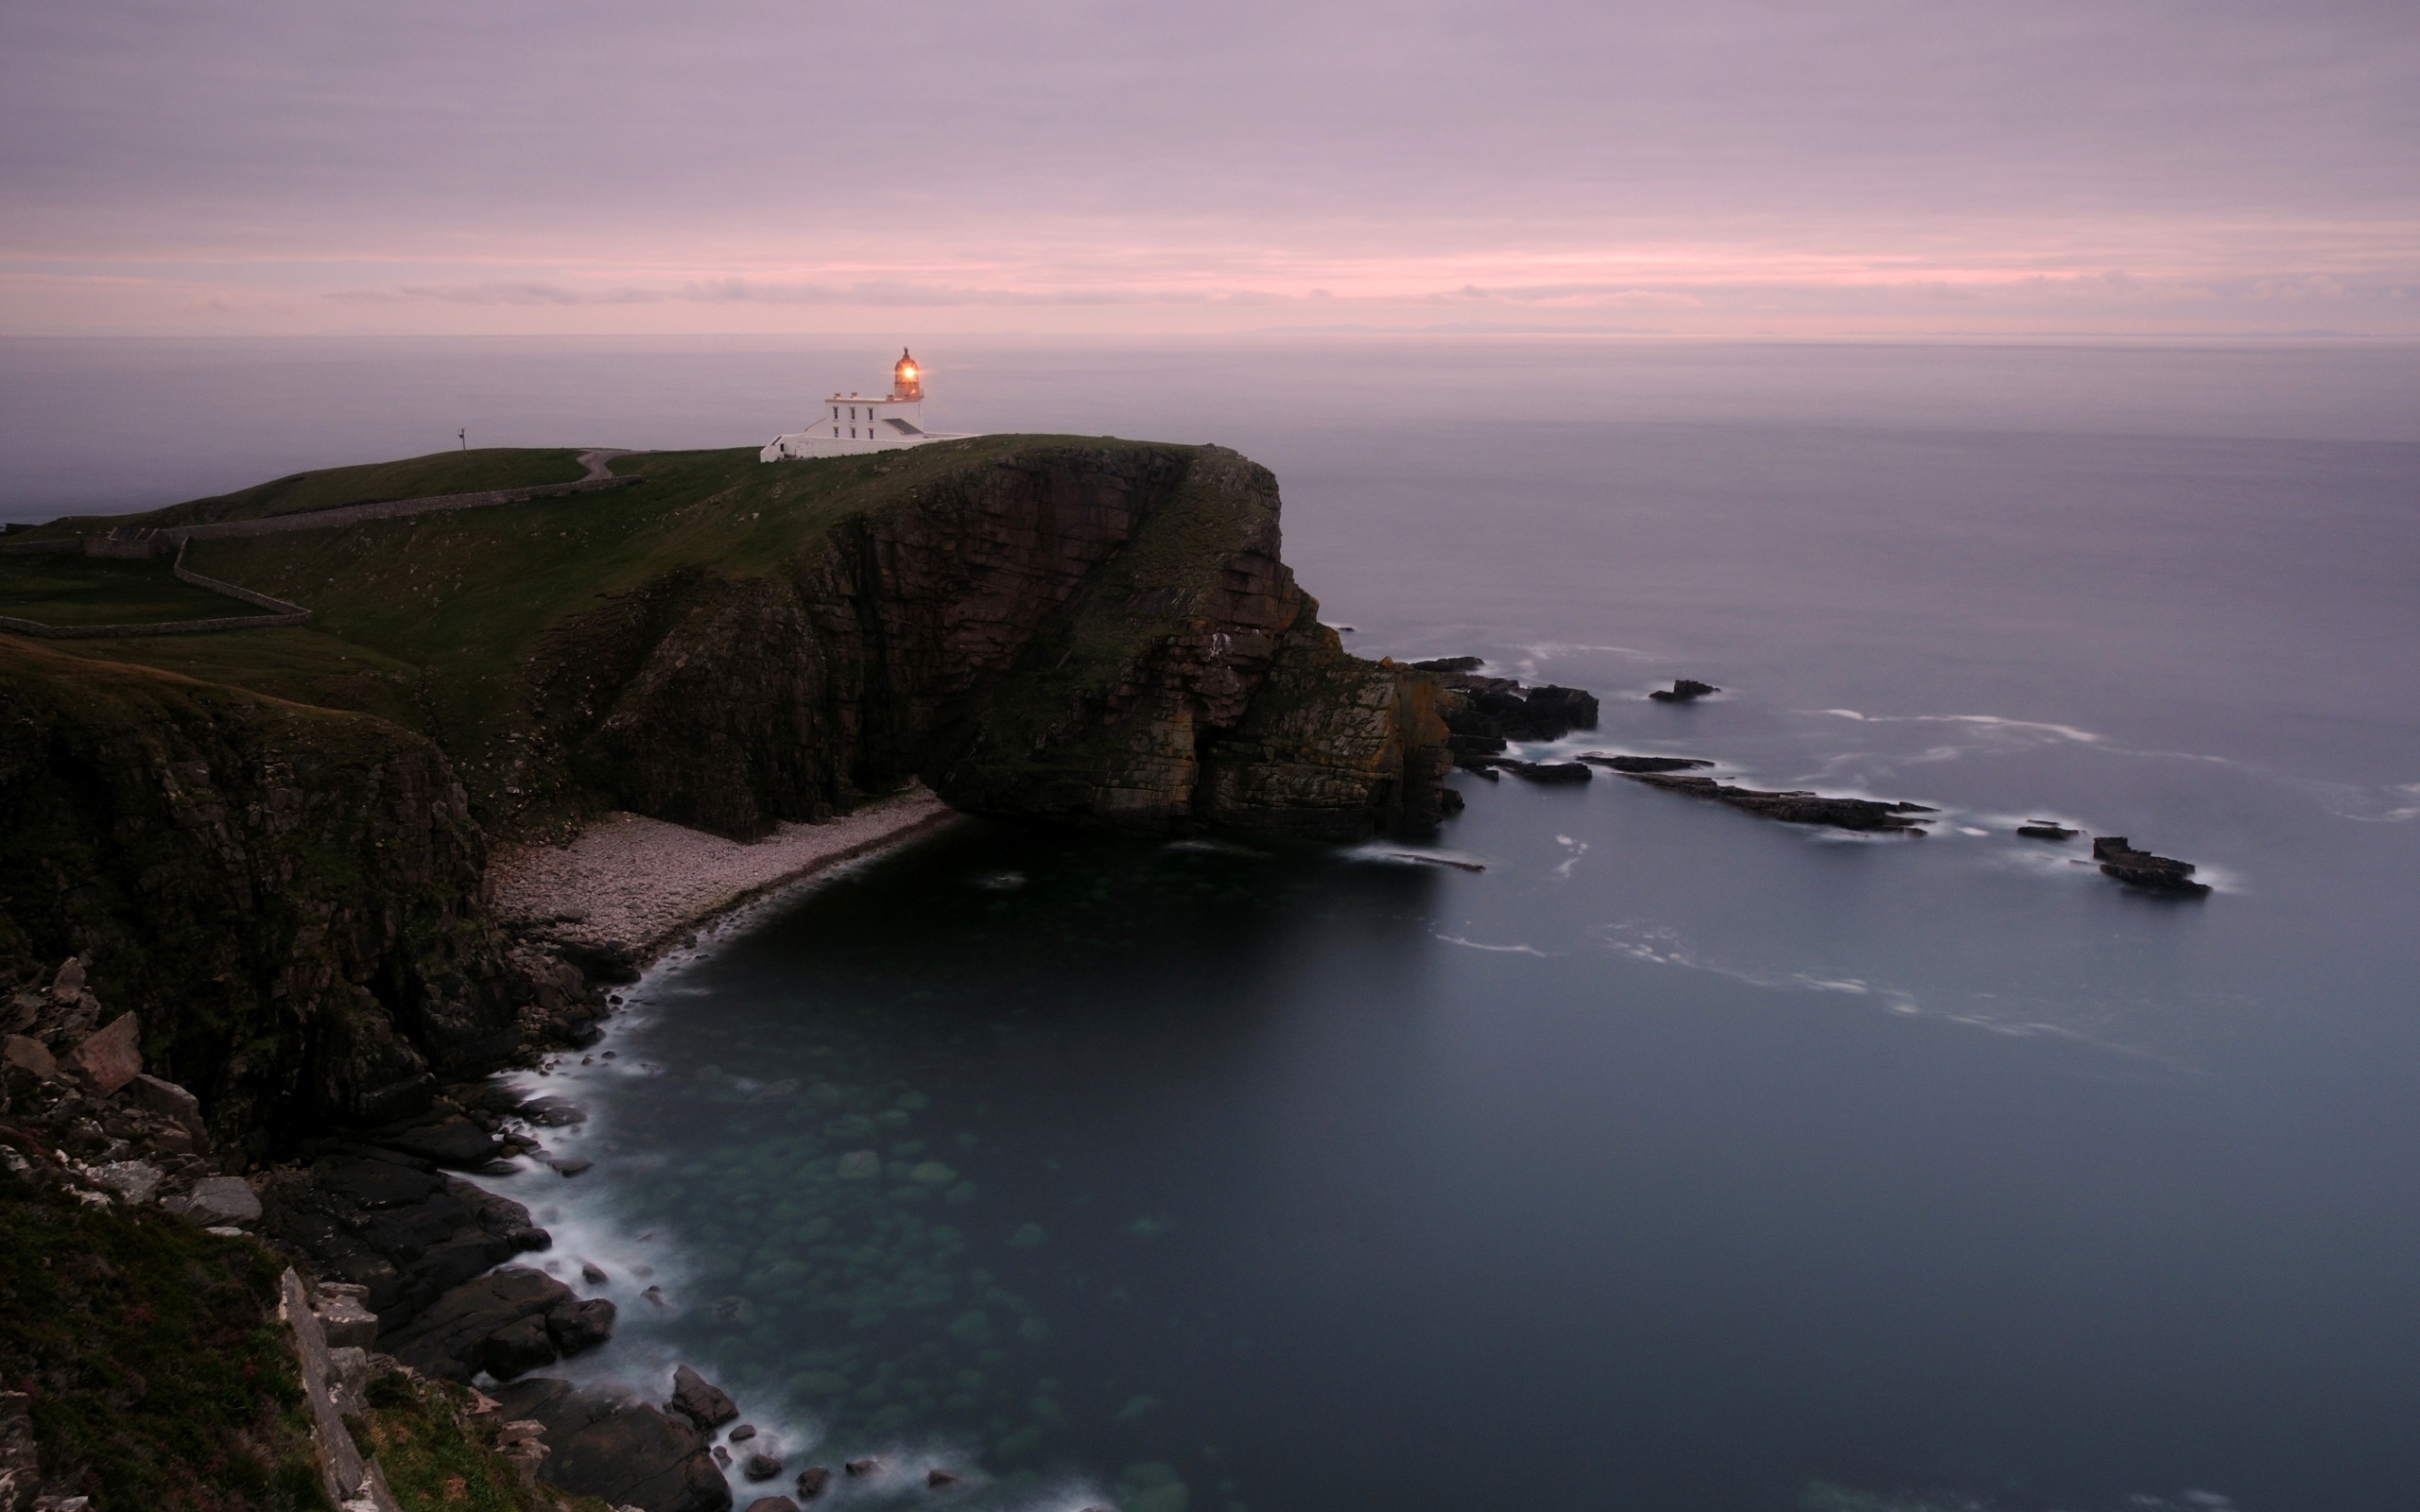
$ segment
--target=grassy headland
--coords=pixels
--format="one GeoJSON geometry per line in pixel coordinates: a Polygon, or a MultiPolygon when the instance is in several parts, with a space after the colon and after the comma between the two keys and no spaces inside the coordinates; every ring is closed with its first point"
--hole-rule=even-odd
{"type": "Polygon", "coordinates": [[[12,537],[23,541],[90,533],[120,526],[159,527],[270,517],[375,502],[571,482],[585,475],[576,449],[482,449],[436,453],[414,458],[296,473],[230,493],[193,500],[134,514],[66,517],[12,537]]]}
{"type": "MultiPolygon", "coordinates": [[[[650,587],[703,576],[742,580],[777,573],[826,539],[839,521],[908,507],[938,481],[1053,445],[1180,456],[1191,448],[1073,438],[994,437],[870,455],[765,465],[754,448],[623,455],[612,471],[645,481],[627,490],[261,537],[194,541],[185,558],[188,568],[314,609],[313,625],[202,637],[99,639],[60,644],[75,656],[146,665],[299,702],[373,713],[433,738],[458,765],[484,823],[514,833],[554,833],[592,805],[578,778],[544,756],[527,669],[542,644],[590,611],[650,587]]],[[[430,492],[471,491],[579,476],[573,452],[488,450],[308,474],[112,523],[165,524],[430,492]]]]}

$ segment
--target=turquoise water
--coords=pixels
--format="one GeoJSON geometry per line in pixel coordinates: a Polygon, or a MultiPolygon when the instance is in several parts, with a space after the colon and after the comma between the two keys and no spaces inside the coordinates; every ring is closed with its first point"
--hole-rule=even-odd
{"type": "MultiPolygon", "coordinates": [[[[1286,488],[1288,560],[1367,654],[1461,654],[1601,695],[1604,726],[1555,747],[1703,755],[1745,782],[1936,804],[1930,838],[1863,840],[1783,827],[1605,776],[1575,790],[1461,779],[1470,808],[1431,837],[1345,850],[1156,844],[974,823],[736,921],[649,976],[605,1043],[532,1082],[584,1102],[590,1122],[548,1137],[596,1168],[499,1181],[611,1276],[622,1333],[579,1370],[639,1380],[685,1358],[723,1382],[799,1466],[877,1452],[895,1469],[845,1499],[921,1504],[928,1465],[975,1476],[969,1503],[1031,1509],[1631,1508],[2399,1509],[2420,1486],[2420,360],[2410,349],[1691,348],[1563,341],[1095,348],[917,344],[968,428],[1058,425],[1229,442],[1275,466],[1286,488]],[[2187,904],[2132,894],[2012,825],[2049,817],[2200,863],[2216,894],[2187,904]],[[1727,691],[1678,709],[1642,696],[1681,675],[1727,691]],[[1463,423],[1472,388],[1507,396],[1502,419],[1463,423]]],[[[370,400],[479,371],[499,394],[555,371],[596,442],[709,422],[676,396],[822,361],[814,351],[631,348],[583,388],[578,352],[360,352],[329,426],[370,425],[370,400]]]]}

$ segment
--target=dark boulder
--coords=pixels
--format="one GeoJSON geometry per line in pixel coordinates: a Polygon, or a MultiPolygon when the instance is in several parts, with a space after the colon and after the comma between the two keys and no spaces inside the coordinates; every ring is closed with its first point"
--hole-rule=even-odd
{"type": "Polygon", "coordinates": [[[1594,777],[1590,767],[1579,763],[1525,763],[1505,767],[1515,775],[1531,782],[1548,784],[1578,784],[1589,782],[1594,777]]]}
{"type": "Polygon", "coordinates": [[[1586,691],[1551,685],[1526,687],[1514,679],[1481,676],[1473,671],[1445,669],[1437,673],[1444,696],[1438,708],[1448,730],[1448,751],[1459,755],[1502,750],[1506,741],[1556,741],[1576,729],[1595,729],[1599,715],[1598,700],[1586,691]]]}
{"type": "Polygon", "coordinates": [[[926,1478],[927,1488],[937,1489],[959,1483],[961,1479],[959,1475],[942,1469],[935,1468],[928,1470],[926,1478]]]}
{"type": "Polygon", "coordinates": [[[877,1456],[844,1462],[844,1469],[849,1477],[859,1478],[873,1475],[884,1468],[885,1462],[877,1456]]]}
{"type": "Polygon", "coordinates": [[[1682,679],[1676,680],[1671,688],[1654,690],[1648,695],[1651,699],[1667,702],[1688,702],[1720,692],[1720,688],[1695,679],[1682,679]]]}
{"type": "Polygon", "coordinates": [[[742,1474],[747,1481],[754,1483],[771,1480],[780,1474],[784,1461],[774,1454],[759,1451],[747,1455],[742,1464],[742,1474]]]}
{"type": "Polygon", "coordinates": [[[2145,890],[2191,897],[2206,896],[2213,889],[2191,879],[2197,868],[2192,864],[2132,849],[2126,836],[2101,836],[2092,840],[2093,854],[2103,873],[2131,886],[2145,890]]]}
{"type": "Polygon", "coordinates": [[[568,1357],[607,1342],[612,1336],[616,1316],[616,1307],[605,1297],[586,1300],[560,1303],[546,1313],[546,1330],[556,1348],[562,1356],[568,1357]]]}
{"type": "Polygon", "coordinates": [[[1805,791],[1766,792],[1721,784],[1709,778],[1653,773],[1628,773],[1630,780],[1690,796],[1722,802],[1759,816],[1785,822],[1827,826],[1859,832],[1897,833],[1921,837],[1927,833],[1921,823],[1905,816],[1937,812],[1922,804],[1843,798],[1826,798],[1805,791]]]}
{"type": "Polygon", "coordinates": [[[544,1316],[522,1317],[496,1330],[474,1349],[475,1364],[501,1383],[555,1361],[560,1356],[544,1316]]]}
{"type": "Polygon", "coordinates": [[[1484,664],[1484,659],[1475,656],[1456,656],[1411,662],[1414,669],[1441,673],[1466,673],[1475,672],[1484,664]]]}
{"type": "Polygon", "coordinates": [[[626,946],[617,942],[595,942],[567,937],[553,942],[557,951],[566,961],[593,981],[620,985],[640,981],[641,973],[632,952],[626,946]]]}
{"type": "Polygon", "coordinates": [[[831,1480],[832,1472],[828,1467],[817,1466],[799,1472],[796,1483],[796,1494],[801,1501],[812,1500],[820,1497],[831,1480]]]}
{"type": "Polygon", "coordinates": [[[481,1165],[494,1158],[503,1146],[493,1135],[460,1112],[448,1112],[433,1119],[375,1131],[367,1137],[369,1143],[448,1167],[467,1169],[481,1165]]]}
{"type": "Polygon", "coordinates": [[[703,1434],[688,1421],[609,1391],[577,1388],[560,1380],[529,1378],[499,1387],[494,1394],[505,1418],[540,1421],[552,1452],[541,1465],[540,1479],[562,1489],[599,1499],[614,1506],[635,1505],[651,1512],[726,1512],[734,1504],[728,1485],[710,1453],[703,1434]]]}
{"type": "Polygon", "coordinates": [[[1673,772],[1711,766],[1715,764],[1709,760],[1663,756],[1648,756],[1590,752],[1576,758],[1582,762],[1627,774],[1673,772]]]}
{"type": "Polygon", "coordinates": [[[729,1396],[707,1382],[692,1367],[682,1365],[676,1367],[673,1392],[666,1409],[685,1418],[701,1430],[710,1431],[738,1417],[737,1408],[729,1396]]]}
{"type": "Polygon", "coordinates": [[[748,1505],[746,1512],[799,1512],[797,1503],[786,1496],[774,1496],[756,1499],[748,1505]]]}
{"type": "Polygon", "coordinates": [[[2077,837],[2081,831],[2062,826],[2052,821],[2034,820],[2018,825],[2014,832],[2018,836],[2052,841],[2065,841],[2077,837]]]}
{"type": "Polygon", "coordinates": [[[740,1443],[755,1438],[758,1431],[754,1425],[742,1423],[733,1428],[726,1436],[730,1443],[740,1443]]]}
{"type": "Polygon", "coordinates": [[[404,1364],[438,1378],[466,1383],[479,1370],[504,1365],[514,1374],[556,1357],[544,1316],[559,1305],[576,1301],[568,1287],[543,1273],[512,1266],[465,1282],[444,1293],[409,1324],[381,1335],[381,1348],[404,1364]]]}

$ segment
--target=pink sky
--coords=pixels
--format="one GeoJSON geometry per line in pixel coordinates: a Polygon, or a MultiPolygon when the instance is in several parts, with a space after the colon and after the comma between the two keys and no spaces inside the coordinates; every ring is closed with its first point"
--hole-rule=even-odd
{"type": "Polygon", "coordinates": [[[996,6],[497,4],[372,8],[241,0],[201,9],[100,2],[13,9],[0,23],[0,335],[994,331],[1197,332],[1332,326],[1848,335],[2336,332],[2420,335],[2420,24],[2410,5],[2187,3],[1495,4],[1167,6],[1132,0],[996,6]]]}

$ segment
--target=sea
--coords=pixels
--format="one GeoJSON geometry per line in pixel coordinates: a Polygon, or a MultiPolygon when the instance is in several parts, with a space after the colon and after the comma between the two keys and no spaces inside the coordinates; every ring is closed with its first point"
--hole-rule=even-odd
{"type": "MultiPolygon", "coordinates": [[[[1478,655],[1493,672],[1594,691],[1599,727],[1523,751],[1703,757],[1724,781],[1929,804],[1921,839],[1787,826],[1604,774],[1582,786],[1455,777],[1468,807],[1435,832],[1325,848],[1202,836],[1168,843],[977,821],[756,905],[651,969],[597,1045],[520,1078],[585,1115],[543,1135],[589,1169],[495,1177],[557,1235],[542,1263],[620,1307],[618,1337],[561,1372],[660,1392],[677,1361],[724,1385],[785,1469],[740,1502],[845,1460],[826,1503],[1067,1512],[2384,1512],[2420,1503],[2420,348],[2343,340],[1833,343],[1373,333],[1173,340],[912,335],[937,425],[1221,442],[1270,465],[1283,484],[1287,558],[1354,650],[1406,659],[1478,655]],[[2087,836],[2195,862],[2208,897],[2135,893],[2088,865],[2087,836]],[[1722,690],[1692,705],[1646,696],[1685,676],[1722,690]],[[2080,830],[2066,843],[2014,834],[2029,819],[2080,830]]],[[[308,468],[472,445],[752,446],[800,423],[828,390],[880,387],[899,339],[0,342],[0,516],[158,505],[308,468]]]]}

